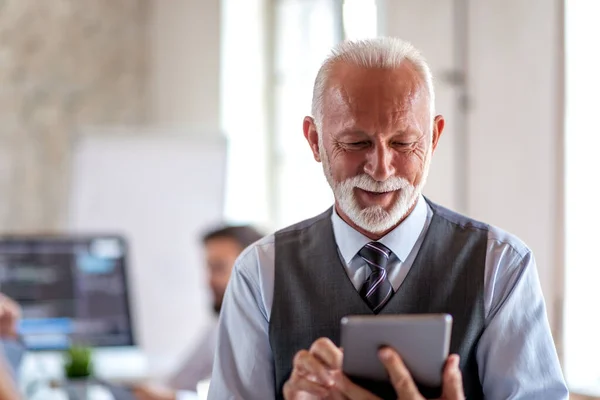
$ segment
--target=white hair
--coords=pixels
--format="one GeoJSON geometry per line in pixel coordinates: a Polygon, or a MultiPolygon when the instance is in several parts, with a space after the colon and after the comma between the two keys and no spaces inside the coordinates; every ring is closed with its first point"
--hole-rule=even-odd
{"type": "Polygon", "coordinates": [[[426,85],[429,96],[431,121],[435,115],[435,98],[432,73],[425,59],[417,49],[410,43],[397,38],[387,37],[376,38],[357,41],[347,41],[343,42],[333,49],[332,53],[324,62],[318,72],[313,89],[312,113],[320,138],[321,136],[323,100],[332,68],[336,63],[341,62],[366,68],[385,68],[389,69],[398,68],[404,61],[408,61],[414,66],[426,85]]]}

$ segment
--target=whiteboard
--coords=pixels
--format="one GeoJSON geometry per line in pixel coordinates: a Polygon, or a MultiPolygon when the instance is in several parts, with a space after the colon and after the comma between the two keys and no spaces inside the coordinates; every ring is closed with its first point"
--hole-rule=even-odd
{"type": "Polygon", "coordinates": [[[97,128],[84,133],[75,145],[73,162],[68,225],[71,231],[91,233],[123,233],[128,240],[130,249],[128,273],[136,339],[148,356],[150,370],[158,374],[168,371],[206,325],[210,316],[210,293],[205,283],[201,252],[197,243],[199,232],[222,221],[223,214],[226,155],[225,140],[216,134],[210,137],[134,129],[103,129],[97,128]]]}

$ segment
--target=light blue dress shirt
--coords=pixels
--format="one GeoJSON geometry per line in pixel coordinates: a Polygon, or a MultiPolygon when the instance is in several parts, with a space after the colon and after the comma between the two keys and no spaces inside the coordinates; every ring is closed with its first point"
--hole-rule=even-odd
{"type": "MultiPolygon", "coordinates": [[[[534,258],[530,251],[518,238],[492,226],[488,234],[484,287],[485,328],[478,344],[476,354],[485,399],[496,400],[514,399],[541,400],[568,399],[568,393],[551,334],[534,258]]],[[[270,235],[246,249],[238,259],[225,295],[219,323],[217,348],[208,399],[275,399],[274,366],[269,340],[269,321],[273,298],[275,251],[274,235],[270,235]]],[[[398,290],[411,267],[423,241],[433,215],[432,211],[421,196],[414,210],[398,227],[379,240],[394,252],[387,267],[389,277],[394,289],[398,290]]],[[[348,274],[357,290],[367,278],[369,268],[356,253],[371,240],[352,228],[333,211],[332,218],[333,230],[339,254],[348,274]]]]}

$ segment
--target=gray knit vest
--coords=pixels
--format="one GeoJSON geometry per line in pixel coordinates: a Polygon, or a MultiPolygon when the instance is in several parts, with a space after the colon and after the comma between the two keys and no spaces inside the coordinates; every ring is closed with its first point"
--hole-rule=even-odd
{"type": "MultiPolygon", "coordinates": [[[[269,326],[269,338],[274,361],[277,398],[283,398],[282,387],[291,374],[293,358],[297,351],[308,348],[317,338],[327,337],[340,346],[340,319],[346,315],[373,314],[352,284],[339,257],[331,222],[332,208],[325,213],[275,233],[275,272],[273,302],[269,326]]],[[[460,354],[464,388],[467,399],[483,399],[476,357],[476,347],[484,327],[484,310],[483,295],[488,226],[462,216],[428,201],[434,214],[420,249],[408,274],[399,288],[379,314],[447,313],[453,316],[453,324],[450,352],[460,354]]],[[[384,399],[397,399],[390,383],[356,380],[357,383],[384,399]]],[[[426,397],[438,397],[440,388],[418,387],[426,397]]]]}

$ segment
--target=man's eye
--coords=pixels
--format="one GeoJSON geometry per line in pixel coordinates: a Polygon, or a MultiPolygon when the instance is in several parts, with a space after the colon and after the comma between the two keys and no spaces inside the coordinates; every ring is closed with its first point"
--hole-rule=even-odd
{"type": "Polygon", "coordinates": [[[360,141],[356,142],[353,142],[347,143],[347,146],[351,148],[363,148],[368,146],[369,144],[369,142],[365,141],[360,141]]]}
{"type": "Polygon", "coordinates": [[[407,147],[412,145],[414,143],[400,142],[393,142],[392,145],[394,146],[403,147],[407,147]]]}

